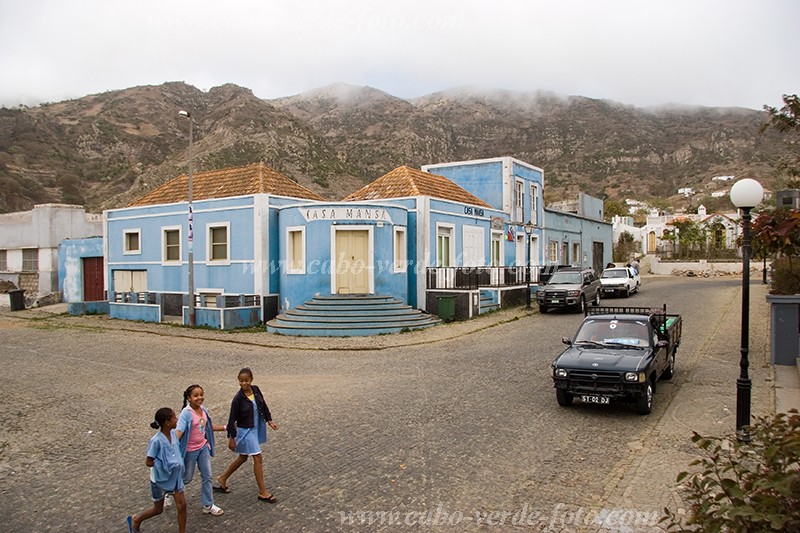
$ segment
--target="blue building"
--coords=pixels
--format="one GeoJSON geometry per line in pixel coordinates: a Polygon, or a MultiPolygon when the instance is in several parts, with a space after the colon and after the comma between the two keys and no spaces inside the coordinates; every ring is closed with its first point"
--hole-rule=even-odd
{"type": "Polygon", "coordinates": [[[598,275],[613,258],[613,224],[604,221],[603,201],[580,192],[576,202],[561,202],[557,204],[559,208],[547,208],[543,211],[545,216],[544,231],[544,264],[572,265],[593,268],[598,275]]]}
{"type": "MultiPolygon", "coordinates": [[[[454,302],[455,317],[467,318],[489,309],[524,302],[537,269],[525,266],[544,264],[543,245],[547,232],[542,204],[543,170],[511,158],[501,158],[426,166],[421,170],[400,166],[339,202],[329,202],[261,163],[193,175],[194,279],[197,324],[227,329],[268,321],[270,331],[294,334],[295,315],[317,316],[334,302],[352,307],[365,297],[385,299],[405,315],[416,310],[438,313],[442,303],[454,302]]],[[[188,324],[188,177],[179,176],[125,208],[106,211],[104,219],[109,314],[116,318],[161,321],[168,315],[179,316],[188,324]]],[[[313,334],[334,334],[331,327],[318,326],[313,334]]],[[[351,334],[356,328],[341,326],[341,334],[351,334]]]]}
{"type": "Polygon", "coordinates": [[[440,174],[481,198],[501,213],[494,221],[492,228],[490,262],[490,266],[525,265],[529,262],[533,267],[542,264],[543,192],[544,178],[542,169],[510,157],[501,157],[489,159],[426,165],[421,168],[425,171],[440,174]],[[528,237],[523,228],[527,221],[532,225],[532,232],[528,237]]]}
{"type": "Polygon", "coordinates": [[[73,315],[79,315],[89,313],[108,313],[108,303],[105,292],[104,273],[104,239],[100,237],[90,237],[81,239],[63,239],[58,246],[58,286],[62,301],[68,304],[68,312],[73,315]]]}

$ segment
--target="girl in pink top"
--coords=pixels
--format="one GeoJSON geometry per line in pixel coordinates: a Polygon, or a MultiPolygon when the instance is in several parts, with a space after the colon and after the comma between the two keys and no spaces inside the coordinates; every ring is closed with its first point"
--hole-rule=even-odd
{"type": "Polygon", "coordinates": [[[179,416],[176,430],[185,464],[184,483],[188,484],[192,479],[196,465],[200,471],[202,483],[201,498],[204,513],[218,516],[223,514],[223,510],[214,504],[211,465],[211,458],[214,454],[214,442],[213,431],[226,431],[226,425],[214,425],[207,410],[203,405],[204,399],[204,391],[201,386],[195,384],[188,387],[184,392],[184,406],[179,416]]]}

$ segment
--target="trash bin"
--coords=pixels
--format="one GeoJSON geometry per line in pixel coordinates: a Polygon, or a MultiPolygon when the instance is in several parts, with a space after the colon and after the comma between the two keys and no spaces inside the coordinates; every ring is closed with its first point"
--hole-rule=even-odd
{"type": "Polygon", "coordinates": [[[438,315],[444,322],[449,322],[455,319],[455,308],[456,296],[452,295],[443,295],[437,297],[437,307],[438,315]]]}
{"type": "Polygon", "coordinates": [[[24,310],[25,308],[24,293],[24,289],[16,289],[8,291],[10,302],[10,307],[11,311],[15,311],[24,310]]]}

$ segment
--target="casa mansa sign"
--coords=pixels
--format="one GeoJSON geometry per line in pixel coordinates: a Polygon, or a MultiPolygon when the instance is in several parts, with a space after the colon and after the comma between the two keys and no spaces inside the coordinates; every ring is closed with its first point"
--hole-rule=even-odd
{"type": "Polygon", "coordinates": [[[301,211],[306,221],[306,222],[319,221],[367,221],[392,223],[388,210],[384,208],[362,207],[345,207],[337,206],[335,207],[319,207],[307,208],[301,211]]]}

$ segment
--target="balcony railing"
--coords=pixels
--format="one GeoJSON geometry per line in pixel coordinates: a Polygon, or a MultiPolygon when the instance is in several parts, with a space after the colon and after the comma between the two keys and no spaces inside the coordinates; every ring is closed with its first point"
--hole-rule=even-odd
{"type": "MultiPolygon", "coordinates": [[[[195,294],[195,305],[198,307],[225,308],[246,307],[257,307],[261,305],[260,300],[260,296],[243,294],[235,295],[217,295],[195,294]]],[[[161,299],[162,293],[150,292],[112,292],[110,295],[110,301],[120,303],[147,304],[152,305],[161,303],[161,299]]]]}
{"type": "Polygon", "coordinates": [[[483,266],[481,267],[433,267],[427,269],[427,289],[453,289],[472,290],[484,287],[503,287],[520,286],[538,283],[542,274],[548,267],[531,266],[528,270],[526,266],[513,266],[497,267],[483,266]]]}

